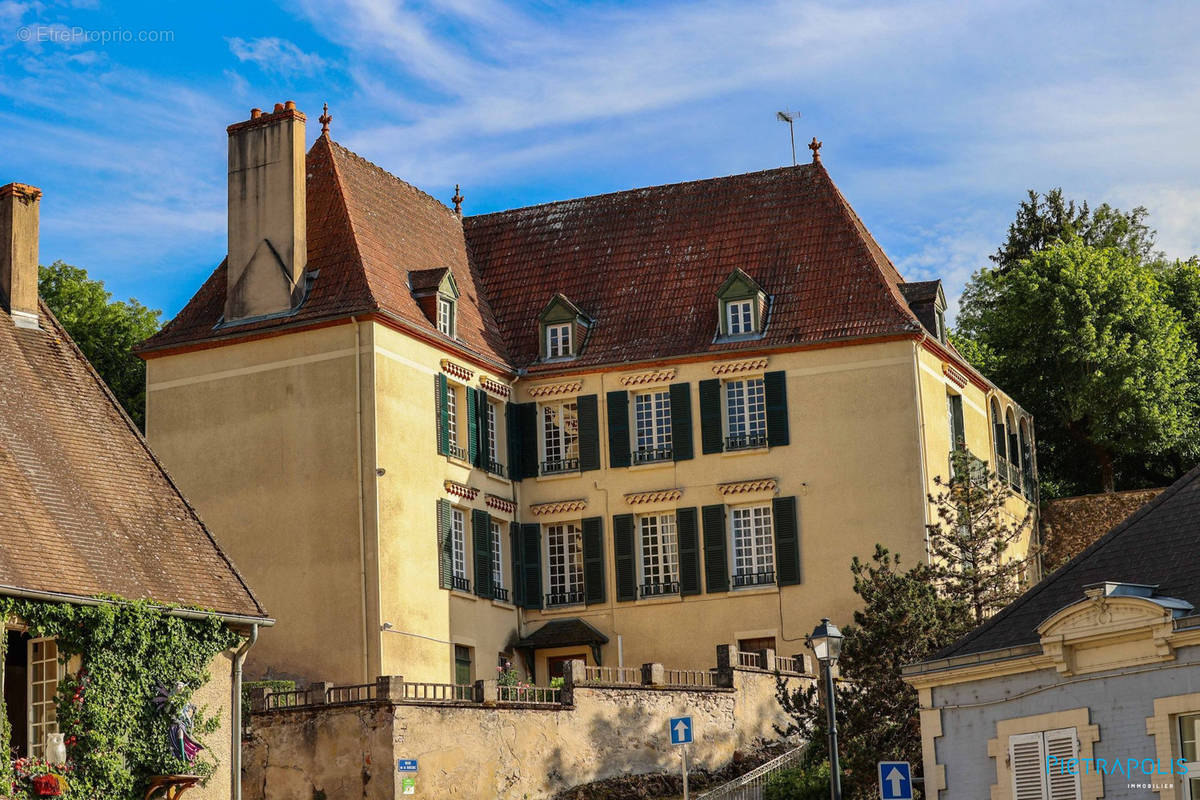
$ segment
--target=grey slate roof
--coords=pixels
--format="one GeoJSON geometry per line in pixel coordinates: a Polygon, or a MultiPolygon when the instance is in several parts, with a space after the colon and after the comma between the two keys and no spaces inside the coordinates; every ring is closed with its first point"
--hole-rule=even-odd
{"type": "Polygon", "coordinates": [[[1156,595],[1182,599],[1200,609],[1200,466],[1197,466],[1156,498],[1134,513],[1074,558],[1033,587],[1003,610],[954,644],[935,655],[934,659],[965,655],[1035,643],[1039,640],[1035,628],[1053,613],[1084,598],[1084,587],[1105,581],[1157,585],[1156,595]]]}
{"type": "Polygon", "coordinates": [[[577,645],[606,644],[609,638],[584,620],[577,618],[569,618],[549,621],[538,629],[518,642],[516,647],[538,649],[577,645]]]}

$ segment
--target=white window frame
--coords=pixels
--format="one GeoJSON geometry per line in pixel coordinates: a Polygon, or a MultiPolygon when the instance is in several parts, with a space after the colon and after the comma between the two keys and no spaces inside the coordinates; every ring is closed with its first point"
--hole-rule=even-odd
{"type": "Polygon", "coordinates": [[[739,578],[755,578],[754,582],[741,582],[742,586],[770,585],[777,583],[776,564],[774,549],[774,525],[772,505],[768,503],[732,507],[729,514],[731,563],[734,587],[739,588],[739,578]],[[770,581],[760,577],[769,571],[770,581]]]}
{"type": "Polygon", "coordinates": [[[27,687],[27,724],[28,756],[40,758],[44,757],[46,734],[59,732],[55,700],[58,684],[65,675],[65,665],[60,661],[57,642],[52,636],[28,639],[26,645],[27,687]],[[35,649],[42,645],[42,658],[35,658],[35,649]],[[37,678],[39,666],[42,668],[42,679],[37,678]]]}
{"type": "MultiPolygon", "coordinates": [[[[578,469],[579,446],[578,411],[576,397],[564,400],[545,403],[539,405],[541,446],[543,470],[547,463],[559,463],[574,460],[578,469]]],[[[574,471],[569,469],[550,470],[552,473],[574,471]]]]}
{"type": "Polygon", "coordinates": [[[765,389],[765,379],[761,376],[726,380],[722,388],[726,437],[729,442],[742,441],[743,445],[730,447],[732,449],[743,449],[766,446],[767,436],[767,427],[765,389]]]}
{"type": "Polygon", "coordinates": [[[499,464],[496,404],[485,397],[484,401],[486,404],[486,416],[488,429],[487,434],[487,455],[490,465],[499,464]]]}
{"type": "Polygon", "coordinates": [[[1073,727],[1045,731],[1016,734],[1009,737],[1008,746],[1009,766],[1013,800],[1081,800],[1080,769],[1071,774],[1066,765],[1069,759],[1079,757],[1079,743],[1077,731],[1073,727]],[[1036,764],[1028,763],[1019,766],[1018,747],[1022,750],[1022,758],[1027,761],[1030,755],[1036,755],[1036,764]],[[1053,767],[1050,763],[1051,755],[1057,759],[1053,767]]]}
{"type": "Polygon", "coordinates": [[[454,383],[447,381],[446,402],[447,439],[452,448],[457,448],[458,444],[457,417],[457,396],[456,387],[454,383]]]}
{"type": "Polygon", "coordinates": [[[751,334],[756,332],[754,322],[753,299],[744,299],[740,300],[726,300],[725,307],[726,333],[730,336],[735,336],[751,334]]]}
{"type": "Polygon", "coordinates": [[[454,338],[455,334],[455,322],[454,318],[455,304],[453,300],[440,294],[437,298],[437,327],[440,332],[449,337],[454,338]]]}
{"type": "Polygon", "coordinates": [[[671,401],[669,388],[634,394],[634,427],[635,463],[670,459],[673,445],[672,436],[671,401]]]}
{"type": "Polygon", "coordinates": [[[547,525],[545,529],[546,549],[547,595],[563,597],[564,602],[552,604],[556,606],[576,604],[583,602],[584,585],[583,580],[583,552],[581,524],[577,521],[569,521],[547,525]],[[573,594],[579,599],[571,600],[567,599],[573,594]]]}
{"type": "Polygon", "coordinates": [[[545,324],[546,359],[565,358],[573,356],[572,323],[545,324]]]}
{"type": "Polygon", "coordinates": [[[468,580],[466,552],[466,515],[464,510],[456,507],[451,507],[452,575],[456,578],[468,580]]]}
{"type": "Polygon", "coordinates": [[[493,588],[504,588],[503,538],[499,521],[493,518],[489,523],[489,529],[491,540],[492,570],[492,578],[493,588]]]}
{"type": "Polygon", "coordinates": [[[1191,792],[1191,780],[1200,780],[1200,713],[1179,714],[1175,719],[1180,745],[1179,758],[1185,761],[1185,771],[1181,778],[1184,800],[1200,800],[1200,792],[1191,792]],[[1190,721],[1192,725],[1193,761],[1186,761],[1184,725],[1185,721],[1190,721]]]}
{"type": "Polygon", "coordinates": [[[642,596],[678,593],[679,561],[677,515],[673,512],[638,516],[639,552],[639,585],[642,596]],[[659,591],[647,590],[651,585],[662,587],[659,591]]]}

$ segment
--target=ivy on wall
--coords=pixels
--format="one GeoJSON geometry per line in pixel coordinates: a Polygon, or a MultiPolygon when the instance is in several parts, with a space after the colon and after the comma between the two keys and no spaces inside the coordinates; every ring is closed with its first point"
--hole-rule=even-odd
{"type": "MultiPolygon", "coordinates": [[[[193,764],[173,753],[169,730],[179,709],[190,701],[193,691],[209,681],[208,667],[217,654],[236,645],[239,638],[214,615],[194,620],[169,615],[169,609],[144,601],[129,601],[118,598],[93,606],[42,602],[0,597],[0,619],[18,618],[34,637],[55,637],[61,659],[81,655],[82,669],[60,681],[56,702],[59,729],[65,736],[70,767],[68,797],[137,800],[144,795],[148,776],[164,774],[199,774],[207,779],[217,766],[204,749],[193,764]],[[167,689],[166,703],[154,700],[167,689]]],[[[31,789],[17,776],[7,755],[12,749],[7,713],[0,698],[0,795],[10,787],[16,797],[24,797],[31,789]]],[[[192,735],[200,741],[220,728],[220,714],[201,707],[196,713],[192,735]]],[[[0,662],[8,638],[0,637],[0,662]]]]}

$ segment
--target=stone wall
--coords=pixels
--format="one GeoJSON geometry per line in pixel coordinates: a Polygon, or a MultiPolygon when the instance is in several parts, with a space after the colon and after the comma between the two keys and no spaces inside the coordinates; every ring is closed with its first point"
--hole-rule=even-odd
{"type": "Polygon", "coordinates": [[[1043,546],[1043,565],[1046,573],[1051,572],[1064,564],[1163,491],[1159,488],[1097,494],[1057,499],[1046,503],[1041,512],[1039,521],[1043,546]]]}
{"type": "Polygon", "coordinates": [[[692,716],[695,740],[688,753],[693,765],[716,770],[732,762],[735,752],[752,750],[780,738],[773,726],[787,724],[774,698],[777,679],[793,685],[813,678],[793,673],[778,674],[761,668],[726,668],[715,673],[719,685],[703,688],[583,683],[583,663],[576,662],[577,672],[569,674],[562,705],[477,702],[429,703],[381,699],[387,690],[378,690],[376,700],[252,713],[252,733],[244,745],[243,788],[245,800],[338,800],[351,798],[390,800],[401,796],[401,778],[416,778],[416,796],[470,800],[536,800],[573,786],[616,776],[676,771],[680,766],[680,748],[670,745],[667,730],[670,717],[692,716]],[[419,772],[405,776],[396,771],[396,759],[418,759],[419,772]]]}

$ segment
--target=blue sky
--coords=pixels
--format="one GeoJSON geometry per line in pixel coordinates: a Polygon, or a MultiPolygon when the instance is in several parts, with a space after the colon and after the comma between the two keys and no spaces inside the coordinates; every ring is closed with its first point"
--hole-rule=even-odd
{"type": "Polygon", "coordinates": [[[461,182],[467,214],[626,188],[765,169],[791,162],[786,126],[774,119],[777,109],[798,110],[797,147],[817,135],[831,175],[909,280],[942,277],[952,298],[998,244],[1025,189],[1061,186],[1072,196],[1150,209],[1161,248],[1174,257],[1200,252],[1200,55],[1194,44],[1200,5],[1193,2],[836,2],[507,2],[500,0],[225,2],[194,3],[0,0],[0,183],[16,180],[43,187],[41,261],[66,260],[104,280],[112,292],[175,313],[224,255],[226,125],[289,98],[308,114],[313,139],[322,101],[330,103],[336,140],[444,201],[461,182]]]}

